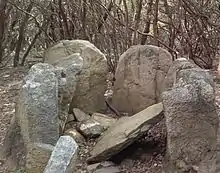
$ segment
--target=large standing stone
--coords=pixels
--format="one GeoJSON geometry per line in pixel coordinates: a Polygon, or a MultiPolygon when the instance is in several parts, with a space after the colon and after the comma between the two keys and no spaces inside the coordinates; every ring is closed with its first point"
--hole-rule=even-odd
{"type": "Polygon", "coordinates": [[[142,111],[131,117],[123,117],[121,118],[104,133],[100,138],[94,148],[91,152],[91,156],[88,160],[88,162],[99,162],[104,161],[109,158],[115,154],[116,154],[124,149],[136,140],[142,135],[148,131],[153,125],[160,121],[163,117],[162,113],[163,109],[163,107],[162,103],[160,103],[149,107],[142,111]]]}
{"type": "Polygon", "coordinates": [[[106,89],[107,62],[107,60],[103,53],[92,44],[90,42],[82,40],[63,40],[46,51],[44,57],[46,62],[52,64],[55,62],[75,53],[79,53],[83,60],[83,68],[81,73],[79,79],[74,97],[72,101],[71,108],[70,110],[75,107],[79,108],[87,113],[93,112],[102,111],[106,109],[104,98],[104,94],[106,89]]]}
{"type": "Polygon", "coordinates": [[[16,116],[17,119],[21,128],[21,132],[24,139],[25,144],[34,143],[38,142],[39,143],[43,143],[48,144],[55,145],[59,137],[58,111],[58,81],[54,69],[51,65],[47,64],[40,63],[33,66],[32,67],[27,75],[24,80],[24,84],[22,87],[17,105],[16,116]]]}
{"type": "Polygon", "coordinates": [[[74,172],[74,168],[75,168],[78,151],[78,146],[74,139],[72,137],[68,136],[61,136],[56,145],[53,151],[46,167],[44,171],[44,173],[70,173],[74,172]]]}
{"type": "Polygon", "coordinates": [[[24,141],[26,161],[26,167],[29,173],[34,172],[39,173],[35,171],[37,170],[42,173],[43,162],[45,167],[47,162],[45,154],[50,155],[51,151],[45,149],[44,147],[36,146],[36,144],[49,145],[54,146],[59,138],[58,110],[58,81],[56,76],[54,67],[48,64],[38,63],[40,64],[33,65],[28,74],[24,79],[24,83],[20,92],[19,98],[16,107],[16,112],[15,121],[20,129],[20,133],[24,141]],[[38,167],[38,169],[35,168],[38,167]]]}
{"type": "Polygon", "coordinates": [[[164,165],[164,169],[165,173],[182,173],[194,171],[201,173],[214,173],[216,164],[216,150],[217,136],[218,122],[219,122],[214,101],[215,98],[214,93],[214,86],[212,78],[207,71],[197,68],[180,70],[175,77],[177,77],[175,86],[170,90],[163,93],[162,96],[165,114],[167,130],[167,150],[166,161],[164,165]]]}
{"type": "Polygon", "coordinates": [[[112,102],[114,107],[118,109],[119,111],[128,113],[132,115],[144,109],[149,106],[159,102],[161,93],[164,89],[162,86],[165,77],[172,63],[172,58],[169,52],[161,48],[155,46],[147,45],[137,45],[133,46],[124,53],[120,57],[116,71],[115,77],[116,79],[114,87],[113,98],[112,102]]]}

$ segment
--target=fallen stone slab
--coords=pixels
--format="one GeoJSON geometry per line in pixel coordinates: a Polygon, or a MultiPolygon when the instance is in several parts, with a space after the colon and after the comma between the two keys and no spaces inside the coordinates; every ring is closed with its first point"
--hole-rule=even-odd
{"type": "Polygon", "coordinates": [[[98,113],[93,113],[91,117],[93,119],[100,123],[103,127],[104,126],[105,129],[107,129],[117,121],[117,119],[110,117],[104,114],[98,113]]]}
{"type": "Polygon", "coordinates": [[[104,161],[108,159],[112,156],[118,153],[124,149],[131,144],[146,132],[155,124],[161,120],[162,120],[163,116],[162,111],[163,111],[163,107],[162,103],[158,103],[147,108],[142,111],[131,117],[122,117],[102,135],[92,151],[90,152],[91,156],[87,161],[90,163],[94,163],[104,161]]]}
{"type": "Polygon", "coordinates": [[[71,173],[75,170],[74,169],[76,162],[78,150],[78,145],[72,137],[68,136],[61,136],[58,141],[53,151],[46,167],[44,171],[44,173],[71,173]]]}
{"type": "Polygon", "coordinates": [[[166,156],[164,160],[163,168],[165,173],[183,173],[188,172],[211,173],[215,173],[216,166],[217,142],[217,131],[219,127],[219,118],[215,103],[215,98],[214,83],[212,78],[208,71],[198,68],[193,68],[189,69],[184,69],[177,72],[176,79],[177,82],[171,90],[167,91],[162,94],[162,99],[164,107],[164,112],[167,130],[167,141],[166,156]]]}

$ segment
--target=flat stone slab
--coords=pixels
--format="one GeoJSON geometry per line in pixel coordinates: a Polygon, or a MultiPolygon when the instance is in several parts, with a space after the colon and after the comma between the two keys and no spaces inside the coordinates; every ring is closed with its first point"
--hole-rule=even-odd
{"type": "Polygon", "coordinates": [[[136,140],[142,135],[146,132],[155,124],[161,120],[162,120],[163,116],[162,111],[163,111],[163,107],[162,103],[159,103],[154,105],[147,108],[131,117],[123,117],[119,119],[116,123],[107,130],[99,140],[92,151],[90,152],[91,156],[88,160],[89,163],[94,163],[103,161],[110,158],[112,156],[116,154],[124,149],[136,140]]]}

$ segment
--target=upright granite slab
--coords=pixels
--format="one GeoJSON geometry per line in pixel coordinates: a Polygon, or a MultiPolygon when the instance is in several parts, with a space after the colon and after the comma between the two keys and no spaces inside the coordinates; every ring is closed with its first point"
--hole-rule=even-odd
{"type": "Polygon", "coordinates": [[[16,107],[16,122],[20,128],[20,133],[24,141],[25,152],[26,162],[26,166],[28,173],[42,173],[43,169],[47,162],[47,159],[45,159],[45,155],[50,156],[52,150],[41,147],[42,146],[49,145],[54,146],[59,138],[58,110],[58,80],[55,71],[54,67],[48,64],[40,63],[35,65],[29,70],[28,74],[24,79],[23,85],[21,89],[18,101],[16,107]],[[39,163],[39,165],[35,164],[39,163]],[[38,154],[43,153],[45,154],[38,154]]]}
{"type": "Polygon", "coordinates": [[[214,173],[216,168],[216,156],[217,134],[219,121],[214,100],[215,100],[213,80],[208,71],[198,68],[181,69],[176,75],[176,84],[172,89],[163,93],[162,98],[166,122],[167,132],[167,142],[166,159],[164,163],[164,173],[183,173],[187,172],[214,173]]]}

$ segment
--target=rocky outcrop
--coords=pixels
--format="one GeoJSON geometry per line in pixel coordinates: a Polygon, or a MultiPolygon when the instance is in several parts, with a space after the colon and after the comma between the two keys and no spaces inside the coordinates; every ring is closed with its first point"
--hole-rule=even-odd
{"type": "Polygon", "coordinates": [[[113,97],[112,101],[115,108],[121,112],[125,112],[132,115],[144,109],[149,106],[159,102],[161,98],[161,94],[164,90],[163,85],[164,80],[170,67],[172,63],[172,58],[169,52],[161,48],[155,46],[147,45],[137,45],[133,46],[124,53],[120,57],[116,71],[115,77],[116,79],[114,87],[113,97]]]}
{"type": "Polygon", "coordinates": [[[78,108],[82,110],[87,113],[104,111],[106,108],[104,99],[104,95],[106,88],[107,63],[107,61],[103,53],[92,44],[90,42],[82,40],[63,40],[46,51],[44,57],[46,62],[53,64],[58,60],[62,60],[62,59],[75,53],[79,53],[83,60],[83,68],[79,76],[79,80],[71,105],[71,110],[74,108],[78,108]]]}
{"type": "Polygon", "coordinates": [[[219,122],[214,101],[215,97],[214,92],[214,84],[209,72],[198,68],[189,68],[178,71],[176,75],[176,84],[171,90],[164,92],[162,97],[164,107],[167,131],[167,150],[166,160],[164,164],[164,169],[165,173],[177,173],[191,172],[208,173],[206,172],[214,173],[216,164],[216,152],[217,136],[218,122],[219,122]]]}
{"type": "Polygon", "coordinates": [[[163,105],[160,103],[155,105],[151,106],[131,117],[122,117],[101,136],[94,148],[91,152],[91,156],[88,160],[88,162],[100,162],[105,160],[116,154],[124,149],[136,140],[142,135],[146,132],[156,123],[160,121],[163,117],[162,113],[163,109],[163,105]]]}
{"type": "Polygon", "coordinates": [[[74,168],[75,168],[78,150],[78,146],[74,139],[69,136],[61,136],[58,141],[53,151],[46,167],[44,171],[44,173],[70,173],[74,172],[74,168]]]}

